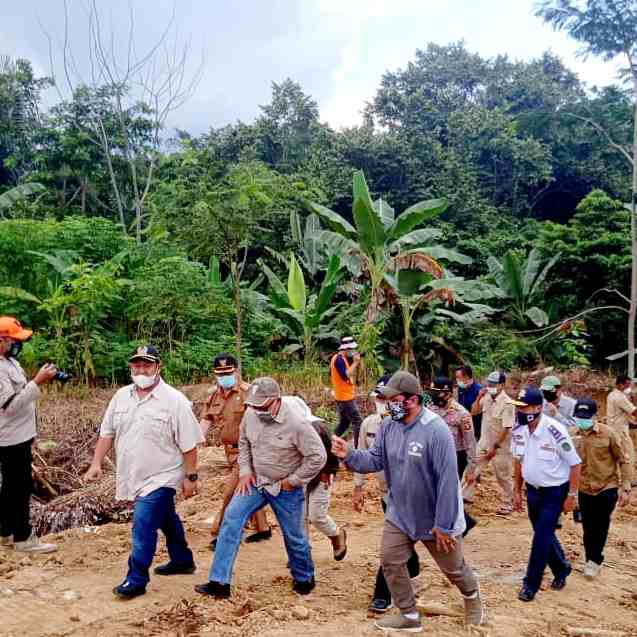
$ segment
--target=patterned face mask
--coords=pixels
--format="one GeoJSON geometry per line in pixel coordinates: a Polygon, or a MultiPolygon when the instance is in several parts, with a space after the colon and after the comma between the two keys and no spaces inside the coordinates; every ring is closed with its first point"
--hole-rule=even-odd
{"type": "Polygon", "coordinates": [[[393,421],[399,421],[405,418],[407,414],[407,411],[405,407],[403,402],[389,401],[387,405],[390,414],[393,421]]]}

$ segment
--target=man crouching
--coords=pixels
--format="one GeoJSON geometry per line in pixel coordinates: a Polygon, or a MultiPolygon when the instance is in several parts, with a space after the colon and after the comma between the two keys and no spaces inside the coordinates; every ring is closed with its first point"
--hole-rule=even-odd
{"type": "Polygon", "coordinates": [[[158,350],[151,346],[139,347],[129,361],[133,384],[120,389],[111,400],[101,424],[100,435],[91,465],[85,475],[85,480],[95,480],[102,476],[102,461],[115,442],[117,466],[116,483],[116,499],[134,501],[134,511],[132,535],[132,549],[128,564],[128,573],[123,583],[113,589],[114,594],[123,599],[131,599],[145,593],[149,578],[149,569],[155,554],[158,529],[164,533],[170,562],[155,569],[157,575],[189,574],[195,571],[193,555],[187,544],[183,526],[175,508],[176,489],[181,488],[186,499],[198,492],[197,459],[197,445],[204,441],[201,429],[185,396],[162,380],[160,375],[161,359],[158,350]]]}
{"type": "Polygon", "coordinates": [[[245,401],[247,407],[242,424],[239,445],[239,465],[240,479],[236,492],[225,513],[217,542],[215,555],[207,583],[194,587],[197,592],[219,598],[229,598],[234,563],[240,546],[242,533],[248,518],[267,505],[271,505],[283,535],[290,569],[294,582],[293,589],[300,594],[308,594],[315,586],[314,569],[309,542],[304,529],[304,486],[322,470],[327,458],[324,444],[307,418],[306,411],[296,397],[282,397],[280,387],[274,379],[263,377],[255,380],[251,386],[245,401]]]}

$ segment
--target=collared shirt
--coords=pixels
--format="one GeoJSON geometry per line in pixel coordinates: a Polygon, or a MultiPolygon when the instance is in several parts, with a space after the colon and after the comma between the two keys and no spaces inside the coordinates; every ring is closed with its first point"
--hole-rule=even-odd
{"type": "MultiPolygon", "coordinates": [[[[511,431],[515,421],[515,407],[508,396],[505,391],[501,391],[494,399],[490,394],[486,394],[482,399],[483,421],[483,435],[486,435],[486,443],[493,445],[504,429],[511,431]]],[[[507,444],[505,439],[504,445],[507,444]]]]}
{"type": "MultiPolygon", "coordinates": [[[[379,414],[375,413],[366,417],[362,422],[358,440],[358,449],[367,450],[371,448],[374,444],[384,417],[379,414]]],[[[381,493],[381,497],[385,498],[387,493],[387,485],[383,470],[373,474],[377,480],[378,486],[381,493]]],[[[354,473],[354,485],[362,487],[364,484],[364,475],[359,473],[354,473]]]]}
{"type": "Polygon", "coordinates": [[[180,392],[161,380],[150,394],[140,400],[134,385],[129,385],[117,391],[110,402],[101,424],[100,437],[114,438],[117,463],[116,486],[116,498],[120,500],[131,500],[145,496],[159,488],[166,487],[177,489],[185,477],[183,454],[188,452],[204,441],[201,428],[194,415],[189,400],[180,392]]]}
{"type": "Polygon", "coordinates": [[[32,381],[28,382],[23,369],[15,358],[0,357],[0,447],[13,446],[35,438],[37,432],[36,425],[36,402],[40,395],[39,385],[32,381]]]}
{"type": "Polygon", "coordinates": [[[553,418],[565,426],[570,427],[574,425],[575,423],[573,416],[575,406],[577,401],[573,398],[562,393],[559,397],[558,404],[556,405],[549,403],[545,400],[543,406],[543,413],[553,418]]]}
{"type": "Polygon", "coordinates": [[[202,419],[209,421],[212,426],[218,429],[218,440],[227,445],[238,445],[240,434],[240,426],[245,410],[245,399],[250,386],[246,383],[241,382],[227,392],[215,385],[206,401],[202,419]]]}
{"type": "Polygon", "coordinates": [[[458,402],[466,409],[470,412],[473,405],[477,399],[479,393],[482,387],[479,383],[474,382],[467,386],[463,389],[459,388],[458,391],[458,402]]]}
{"type": "Polygon", "coordinates": [[[275,497],[279,492],[281,480],[287,479],[290,484],[296,487],[306,486],[325,466],[327,455],[323,442],[314,428],[308,415],[309,409],[299,397],[282,397],[279,411],[273,423],[263,423],[253,408],[247,407],[242,424],[239,445],[239,464],[241,477],[254,473],[257,479],[257,487],[264,487],[275,497]]]}
{"type": "Polygon", "coordinates": [[[373,473],[384,470],[388,488],[386,519],[396,526],[414,541],[432,539],[434,527],[455,537],[461,535],[466,527],[460,485],[457,472],[457,458],[452,436],[446,423],[429,409],[424,406],[416,419],[409,424],[386,417],[382,423],[372,447],[368,450],[349,450],[344,463],[352,470],[361,473],[373,473]]]}
{"type": "Polygon", "coordinates": [[[582,469],[579,490],[587,494],[595,495],[604,490],[621,486],[626,490],[630,490],[632,474],[628,455],[624,449],[619,434],[609,427],[596,422],[592,430],[573,432],[573,441],[576,449],[582,460],[582,469]]]}
{"type": "Polygon", "coordinates": [[[527,426],[520,426],[516,427],[511,445],[512,453],[521,459],[522,469],[522,476],[527,483],[537,488],[542,487],[559,486],[568,481],[572,467],[581,464],[581,460],[575,449],[573,442],[566,428],[562,424],[546,415],[542,415],[536,428],[532,434],[527,426]]]}
{"type": "Polygon", "coordinates": [[[607,403],[606,424],[619,433],[627,433],[629,425],[632,419],[632,414],[637,408],[631,401],[626,394],[616,388],[608,394],[607,403]]]}
{"type": "Polygon", "coordinates": [[[447,406],[443,408],[433,405],[428,408],[441,417],[447,424],[453,437],[456,451],[466,451],[469,467],[473,466],[475,462],[476,450],[476,443],[471,414],[461,405],[456,401],[452,399],[447,406]]]}

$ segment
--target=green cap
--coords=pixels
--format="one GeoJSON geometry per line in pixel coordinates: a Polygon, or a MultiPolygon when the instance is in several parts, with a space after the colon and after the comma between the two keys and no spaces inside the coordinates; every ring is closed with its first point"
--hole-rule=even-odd
{"type": "Polygon", "coordinates": [[[540,388],[543,391],[554,391],[562,385],[560,379],[556,376],[547,376],[542,380],[540,388]]]}

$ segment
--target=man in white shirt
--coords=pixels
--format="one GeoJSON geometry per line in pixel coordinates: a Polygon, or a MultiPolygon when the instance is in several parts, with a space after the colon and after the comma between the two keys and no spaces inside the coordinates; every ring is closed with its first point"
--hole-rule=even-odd
{"type": "Polygon", "coordinates": [[[103,419],[93,461],[85,476],[85,480],[95,480],[102,476],[101,462],[114,444],[117,462],[116,499],[134,501],[132,544],[128,573],[123,583],[113,589],[113,594],[125,600],[144,594],[149,580],[149,569],[155,554],[158,530],[163,531],[170,560],[167,564],[157,567],[154,572],[159,575],[189,574],[195,571],[193,556],[186,540],[183,526],[175,508],[175,495],[179,488],[187,499],[198,492],[197,457],[197,445],[204,442],[202,430],[192,411],[190,402],[183,394],[163,381],[160,375],[161,357],[154,346],[139,347],[130,359],[129,364],[133,383],[119,390],[111,400],[103,419]]]}
{"type": "Polygon", "coordinates": [[[514,510],[522,511],[522,488],[526,484],[528,513],[534,532],[531,551],[526,575],[517,599],[526,602],[532,601],[540,587],[547,564],[555,576],[550,588],[554,590],[562,590],[572,569],[555,534],[556,525],[562,512],[568,513],[574,509],[579,484],[581,461],[565,426],[542,413],[544,399],[541,391],[537,387],[527,386],[521,390],[515,402],[517,425],[512,443],[512,451],[515,457],[514,468],[514,510]]]}

